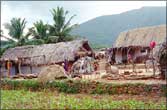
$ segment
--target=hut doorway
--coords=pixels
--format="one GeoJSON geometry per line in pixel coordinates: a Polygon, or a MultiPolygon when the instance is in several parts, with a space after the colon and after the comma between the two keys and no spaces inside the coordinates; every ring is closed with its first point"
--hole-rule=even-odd
{"type": "Polygon", "coordinates": [[[127,48],[123,48],[122,51],[122,63],[127,63],[127,50],[128,52],[127,48]]]}
{"type": "Polygon", "coordinates": [[[12,61],[12,62],[14,69],[14,75],[20,74],[19,73],[19,65],[17,61],[12,61]]]}

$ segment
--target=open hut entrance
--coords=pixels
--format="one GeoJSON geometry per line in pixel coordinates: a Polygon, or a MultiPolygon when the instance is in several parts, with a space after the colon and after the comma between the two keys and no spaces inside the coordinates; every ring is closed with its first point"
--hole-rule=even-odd
{"type": "Polygon", "coordinates": [[[115,60],[116,50],[114,48],[112,52],[114,53],[112,53],[112,57],[113,65],[116,61],[115,60]]]}
{"type": "Polygon", "coordinates": [[[127,63],[127,50],[128,52],[127,48],[123,48],[122,51],[122,61],[123,63],[127,63]]]}
{"type": "Polygon", "coordinates": [[[15,75],[19,74],[19,66],[18,62],[14,61],[12,63],[14,67],[15,73],[15,75]]]}
{"type": "Polygon", "coordinates": [[[87,51],[91,51],[91,49],[89,45],[87,44],[89,43],[84,43],[83,46],[87,51]]]}

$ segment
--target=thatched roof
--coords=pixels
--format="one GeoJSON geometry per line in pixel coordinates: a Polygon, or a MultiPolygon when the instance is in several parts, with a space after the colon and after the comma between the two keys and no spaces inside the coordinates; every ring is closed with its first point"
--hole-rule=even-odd
{"type": "Polygon", "coordinates": [[[164,42],[165,41],[166,33],[166,25],[158,25],[160,26],[147,27],[141,28],[130,30],[129,31],[120,33],[120,34],[117,39],[114,45],[114,47],[121,47],[136,46],[149,46],[149,43],[152,41],[156,41],[157,44],[160,44],[164,42]]]}
{"type": "Polygon", "coordinates": [[[75,53],[81,49],[81,48],[85,47],[87,48],[86,50],[92,51],[92,50],[89,45],[87,40],[85,39],[81,40],[76,40],[68,42],[62,42],[54,44],[50,44],[36,45],[38,46],[33,45],[17,47],[8,49],[3,55],[2,54],[1,60],[9,59],[10,60],[14,60],[18,58],[23,58],[25,60],[24,63],[25,64],[30,64],[30,60],[31,58],[31,63],[38,65],[43,64],[59,63],[64,61],[66,59],[70,60],[68,61],[73,61],[75,57],[75,53]],[[44,57],[45,55],[45,59],[44,57]],[[30,58],[28,59],[26,58],[30,58]]]}

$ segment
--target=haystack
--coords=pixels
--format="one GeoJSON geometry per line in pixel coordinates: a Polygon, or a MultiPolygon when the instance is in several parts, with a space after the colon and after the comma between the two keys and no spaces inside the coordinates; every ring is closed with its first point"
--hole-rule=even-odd
{"type": "Polygon", "coordinates": [[[51,81],[54,81],[56,79],[66,78],[65,71],[63,67],[58,65],[52,65],[48,66],[42,69],[39,75],[38,76],[38,81],[44,83],[51,81]]]}

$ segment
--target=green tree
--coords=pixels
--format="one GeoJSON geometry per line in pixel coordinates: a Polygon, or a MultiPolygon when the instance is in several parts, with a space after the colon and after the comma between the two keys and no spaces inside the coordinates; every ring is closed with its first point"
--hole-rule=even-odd
{"type": "Polygon", "coordinates": [[[46,40],[48,36],[48,32],[47,34],[48,29],[48,25],[43,23],[43,22],[41,19],[39,22],[38,20],[35,24],[34,22],[34,27],[32,27],[31,32],[32,30],[32,35],[33,35],[35,39],[41,39],[46,40]]]}
{"type": "Polygon", "coordinates": [[[16,47],[14,46],[19,46],[26,45],[27,41],[28,43],[29,41],[28,37],[32,34],[28,33],[25,35],[23,35],[24,30],[26,25],[26,22],[24,18],[23,20],[20,18],[12,18],[10,22],[11,23],[6,23],[4,24],[5,28],[10,32],[7,34],[11,37],[7,37],[3,35],[3,31],[1,29],[1,37],[7,39],[7,41],[4,41],[3,46],[0,47],[2,47],[0,53],[1,56],[5,50],[9,48],[16,47]]]}
{"type": "Polygon", "coordinates": [[[34,38],[30,41],[33,41],[29,43],[32,44],[42,44],[47,43],[48,37],[49,36],[48,31],[49,31],[48,28],[48,24],[44,24],[42,20],[38,21],[34,23],[34,27],[33,27],[29,29],[29,34],[30,32],[33,37],[34,38]]]}
{"type": "Polygon", "coordinates": [[[26,23],[25,19],[21,20],[21,18],[12,18],[10,22],[11,23],[6,23],[5,26],[6,30],[7,28],[9,32],[8,34],[10,35],[10,39],[8,36],[8,38],[6,37],[10,43],[14,46],[20,46],[25,45],[28,40],[28,38],[30,35],[30,33],[28,33],[25,35],[23,35],[24,30],[26,25],[26,23]]]}
{"type": "Polygon", "coordinates": [[[76,15],[71,16],[68,20],[66,19],[69,12],[68,11],[64,11],[63,7],[57,7],[57,9],[52,9],[51,12],[53,16],[54,25],[53,23],[53,25],[49,25],[49,29],[51,37],[52,36],[58,36],[55,38],[56,42],[67,41],[71,40],[73,39],[71,35],[70,34],[71,30],[77,26],[77,24],[71,25],[70,23],[71,21],[76,15]]]}

